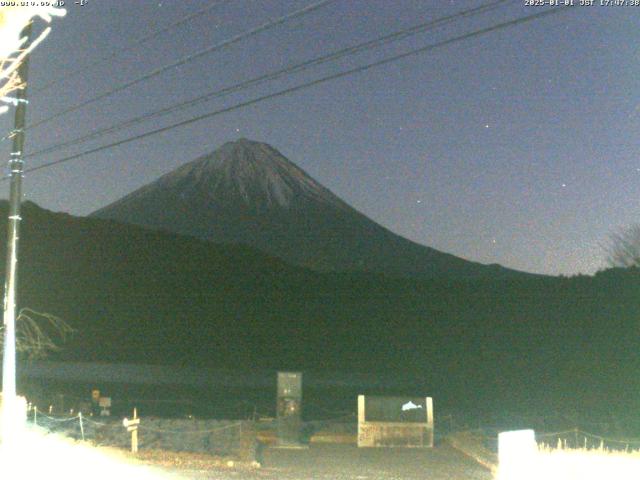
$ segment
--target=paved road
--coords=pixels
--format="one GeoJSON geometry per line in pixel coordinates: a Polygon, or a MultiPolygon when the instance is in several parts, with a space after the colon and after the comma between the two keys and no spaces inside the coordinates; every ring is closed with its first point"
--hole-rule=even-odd
{"type": "Polygon", "coordinates": [[[263,452],[263,467],[259,469],[237,468],[220,468],[173,471],[179,472],[182,478],[197,480],[229,480],[233,479],[270,480],[419,480],[491,480],[491,473],[458,451],[445,444],[433,449],[362,449],[349,445],[313,445],[305,450],[289,449],[268,449],[263,452]]]}

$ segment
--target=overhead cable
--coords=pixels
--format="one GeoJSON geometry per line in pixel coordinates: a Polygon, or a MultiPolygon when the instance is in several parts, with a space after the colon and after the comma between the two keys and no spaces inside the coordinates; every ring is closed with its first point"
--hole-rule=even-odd
{"type": "Polygon", "coordinates": [[[415,49],[371,63],[351,69],[326,76],[275,92],[211,112],[194,117],[190,119],[113,142],[109,144],[91,149],[37,166],[26,169],[25,172],[32,172],[62,164],[88,155],[129,143],[191,124],[268,100],[287,95],[320,84],[372,69],[381,66],[412,56],[424,53],[465,40],[510,27],[553,15],[568,11],[571,7],[562,6],[545,10],[536,14],[529,15],[481,29],[446,40],[415,49]]]}
{"type": "Polygon", "coordinates": [[[121,84],[114,88],[104,93],[86,100],[63,110],[32,124],[27,126],[26,130],[33,129],[43,125],[63,116],[100,101],[140,83],[155,77],[165,72],[193,61],[203,56],[220,50],[224,48],[277,26],[295,18],[301,17],[337,0],[322,0],[313,4],[280,17],[276,19],[262,24],[255,28],[232,37],[228,39],[189,55],[173,63],[163,66],[134,79],[121,84]]]}
{"type": "Polygon", "coordinates": [[[184,24],[189,22],[218,7],[230,2],[232,0],[219,0],[213,2],[206,7],[188,15],[170,24],[132,41],[108,54],[94,59],[87,64],[83,64],[81,68],[68,72],[53,79],[44,85],[36,88],[30,88],[30,94],[36,94],[69,79],[93,70],[93,66],[104,65],[111,60],[122,54],[135,49],[159,36],[184,24]]]}
{"type": "Polygon", "coordinates": [[[382,36],[372,40],[348,47],[296,64],[220,89],[200,95],[192,99],[174,104],[164,108],[138,116],[66,141],[52,145],[24,156],[24,158],[30,158],[48,153],[96,139],[123,129],[138,125],[146,121],[154,119],[201,104],[205,102],[247,89],[251,87],[289,75],[303,71],[330,61],[334,61],[349,55],[353,55],[382,46],[391,42],[395,42],[440,26],[465,18],[481,14],[495,9],[513,0],[498,0],[488,4],[426,22],[382,36]]]}

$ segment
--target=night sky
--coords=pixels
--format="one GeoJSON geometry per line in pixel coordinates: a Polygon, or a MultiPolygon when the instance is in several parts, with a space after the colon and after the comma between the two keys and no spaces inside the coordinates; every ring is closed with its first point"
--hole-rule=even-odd
{"type": "MultiPolygon", "coordinates": [[[[639,221],[638,192],[640,174],[640,7],[597,6],[573,8],[566,12],[469,39],[377,68],[310,88],[27,175],[24,188],[26,198],[52,210],[85,215],[226,142],[242,137],[269,143],[348,203],[393,231],[415,241],[471,260],[535,272],[554,274],[592,273],[604,266],[602,245],[614,230],[639,221]]],[[[52,34],[31,57],[29,123],[35,122],[188,55],[312,3],[317,0],[232,0],[153,40],[91,67],[96,59],[135,45],[137,40],[213,3],[205,0],[89,0],[84,7],[67,1],[68,17],[55,20],[52,34]],[[37,88],[79,69],[86,70],[42,91],[37,88]]],[[[348,46],[481,4],[489,1],[339,0],[312,13],[170,71],[26,133],[27,154],[114,123],[348,46]]],[[[27,159],[27,168],[333,73],[548,8],[530,7],[522,0],[471,19],[466,19],[398,42],[197,106],[70,149],[27,159]]],[[[13,122],[10,114],[0,118],[0,132],[8,132],[13,122]]],[[[10,145],[4,141],[0,153],[7,159],[10,145]]],[[[8,190],[6,181],[1,187],[4,198],[8,190]]]]}

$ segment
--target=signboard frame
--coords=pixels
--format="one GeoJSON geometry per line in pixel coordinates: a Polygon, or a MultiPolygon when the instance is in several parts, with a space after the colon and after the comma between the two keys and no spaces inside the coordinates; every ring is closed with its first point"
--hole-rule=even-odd
{"type": "MultiPolygon", "coordinates": [[[[433,403],[432,397],[424,397],[424,421],[393,421],[367,420],[365,395],[358,395],[358,447],[397,447],[420,448],[432,448],[434,444],[434,426],[433,403]]],[[[372,397],[378,399],[388,399],[399,400],[403,397],[372,397]]],[[[420,408],[413,404],[410,397],[406,397],[407,403],[410,407],[420,408]]]]}

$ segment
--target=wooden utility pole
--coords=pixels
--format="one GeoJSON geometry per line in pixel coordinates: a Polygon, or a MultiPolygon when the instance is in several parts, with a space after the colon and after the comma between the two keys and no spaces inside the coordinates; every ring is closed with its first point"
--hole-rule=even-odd
{"type": "MultiPolygon", "coordinates": [[[[12,134],[13,143],[9,161],[10,179],[10,189],[6,263],[5,276],[4,307],[4,343],[2,376],[3,418],[5,414],[12,415],[7,410],[16,403],[16,337],[15,330],[16,326],[17,278],[19,230],[21,217],[20,212],[22,197],[22,178],[24,169],[23,154],[25,133],[27,98],[27,81],[29,56],[27,56],[18,67],[18,73],[22,87],[16,91],[15,125],[12,134]]],[[[30,39],[31,33],[31,22],[22,32],[21,36],[30,39]]],[[[30,44],[28,39],[25,49],[30,44]]]]}

